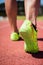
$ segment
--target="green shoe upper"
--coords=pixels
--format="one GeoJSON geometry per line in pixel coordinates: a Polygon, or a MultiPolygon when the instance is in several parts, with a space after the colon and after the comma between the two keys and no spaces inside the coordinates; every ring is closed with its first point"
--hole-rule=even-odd
{"type": "Polygon", "coordinates": [[[31,24],[32,23],[28,20],[25,20],[20,28],[19,32],[27,32],[29,28],[31,30],[30,28],[31,24]]]}
{"type": "Polygon", "coordinates": [[[17,41],[19,38],[19,34],[15,32],[12,32],[10,36],[10,39],[13,41],[17,41]]]}
{"type": "Polygon", "coordinates": [[[24,40],[25,44],[24,45],[24,49],[29,52],[34,52],[32,53],[38,52],[38,48],[37,37],[37,33],[33,26],[32,27],[32,22],[28,20],[25,20],[22,25],[19,31],[19,32],[21,36],[24,40]]]}

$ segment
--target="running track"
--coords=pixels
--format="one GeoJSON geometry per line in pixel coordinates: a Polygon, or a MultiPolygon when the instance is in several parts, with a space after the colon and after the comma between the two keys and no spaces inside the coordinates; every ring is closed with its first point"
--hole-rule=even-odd
{"type": "MultiPolygon", "coordinates": [[[[0,65],[43,65],[43,21],[38,21],[37,23],[38,33],[37,37],[38,35],[37,39],[38,37],[38,41],[39,51],[37,54],[33,54],[27,53],[25,52],[23,47],[24,45],[24,41],[23,40],[15,41],[11,41],[9,37],[11,32],[11,31],[10,27],[9,22],[3,21],[1,22],[0,23],[0,65]]],[[[21,20],[19,21],[17,21],[17,22],[18,30],[22,24],[23,21],[21,20]]]]}

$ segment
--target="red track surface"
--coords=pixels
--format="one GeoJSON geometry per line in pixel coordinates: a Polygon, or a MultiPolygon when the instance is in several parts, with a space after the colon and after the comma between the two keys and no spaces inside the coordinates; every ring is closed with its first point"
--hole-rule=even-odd
{"type": "MultiPolygon", "coordinates": [[[[11,41],[9,37],[11,32],[11,30],[9,24],[10,23],[3,21],[5,22],[0,22],[0,65],[43,65],[43,22],[39,21],[41,22],[38,22],[38,27],[37,25],[38,29],[38,43],[39,49],[39,53],[35,54],[26,53],[24,50],[23,45],[24,47],[24,41],[23,40],[15,41],[11,41]]],[[[22,22],[23,21],[18,21],[17,24],[18,28],[21,26],[22,22]]]]}

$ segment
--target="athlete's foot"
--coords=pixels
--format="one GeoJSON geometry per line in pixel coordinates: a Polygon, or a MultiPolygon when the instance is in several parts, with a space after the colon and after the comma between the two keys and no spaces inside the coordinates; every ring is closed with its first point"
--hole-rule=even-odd
{"type": "Polygon", "coordinates": [[[14,30],[14,28],[10,35],[10,39],[13,41],[15,41],[19,40],[19,32],[17,28],[14,30]]]}
{"type": "Polygon", "coordinates": [[[12,41],[16,41],[19,40],[19,34],[16,32],[12,32],[10,36],[10,38],[12,41]]]}
{"type": "Polygon", "coordinates": [[[38,48],[37,37],[37,33],[32,25],[31,21],[27,20],[25,20],[21,27],[19,31],[20,35],[24,40],[25,41],[24,45],[24,49],[26,52],[37,53],[38,52],[38,48]]]}

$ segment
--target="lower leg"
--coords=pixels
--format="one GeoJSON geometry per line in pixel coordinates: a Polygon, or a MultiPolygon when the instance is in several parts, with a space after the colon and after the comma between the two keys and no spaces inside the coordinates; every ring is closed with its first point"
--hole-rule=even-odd
{"type": "Polygon", "coordinates": [[[25,10],[25,15],[27,20],[30,20],[30,10],[28,0],[24,0],[24,4],[25,10]]]}
{"type": "Polygon", "coordinates": [[[33,11],[35,4],[36,0],[24,0],[25,11],[26,19],[31,20],[33,11]]]}
{"type": "Polygon", "coordinates": [[[8,0],[10,1],[6,0],[5,1],[5,5],[6,13],[8,17],[11,27],[13,32],[18,32],[17,27],[16,19],[17,15],[17,5],[16,0],[8,0]]]}
{"type": "Polygon", "coordinates": [[[34,24],[36,27],[37,30],[37,18],[40,5],[40,0],[39,0],[37,1],[36,1],[35,5],[35,9],[33,9],[33,12],[31,20],[32,20],[32,24],[34,21],[34,24]]]}
{"type": "Polygon", "coordinates": [[[26,19],[30,20],[33,24],[33,21],[35,26],[36,26],[35,28],[37,28],[37,21],[38,9],[39,11],[40,0],[36,1],[38,0],[24,0],[25,10],[26,19]]]}

